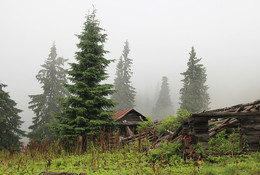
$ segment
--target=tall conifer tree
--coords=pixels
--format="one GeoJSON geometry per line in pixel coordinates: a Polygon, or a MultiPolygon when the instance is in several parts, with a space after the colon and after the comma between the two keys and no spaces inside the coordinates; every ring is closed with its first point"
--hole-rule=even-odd
{"type": "Polygon", "coordinates": [[[79,50],[76,54],[76,63],[71,63],[71,68],[68,72],[72,84],[66,84],[66,87],[71,95],[70,95],[62,101],[62,113],[56,116],[59,122],[57,125],[53,126],[60,137],[65,139],[67,137],[72,140],[76,136],[90,135],[93,130],[95,136],[99,133],[99,129],[104,127],[108,130],[116,126],[111,117],[114,113],[110,110],[114,105],[113,100],[106,98],[114,92],[112,84],[100,84],[103,80],[107,79],[108,76],[105,70],[111,61],[105,58],[104,55],[108,52],[104,50],[104,45],[107,35],[102,33],[103,29],[100,27],[99,22],[96,18],[95,10],[86,17],[86,21],[84,24],[83,30],[81,34],[77,35],[80,41],[77,45],[79,50]]]}
{"type": "Polygon", "coordinates": [[[207,110],[210,102],[209,103],[210,98],[208,92],[207,94],[208,87],[209,86],[205,85],[207,78],[206,72],[206,68],[201,64],[199,64],[199,63],[201,59],[196,58],[196,53],[194,49],[194,47],[192,47],[189,60],[187,64],[189,68],[184,72],[180,74],[184,76],[183,83],[183,88],[181,88],[180,93],[181,94],[180,101],[181,99],[180,107],[181,109],[185,109],[189,111],[190,112],[196,112],[204,110],[207,110]]]}
{"type": "Polygon", "coordinates": [[[11,99],[8,93],[3,90],[3,88],[7,86],[5,85],[0,83],[0,150],[3,149],[10,149],[10,147],[16,148],[19,149],[21,145],[19,139],[21,139],[21,136],[25,136],[25,133],[20,128],[23,121],[21,121],[21,117],[18,114],[22,111],[14,106],[18,105],[16,103],[16,102],[11,99]]]}
{"type": "Polygon", "coordinates": [[[128,41],[126,41],[124,46],[123,53],[119,60],[117,67],[116,77],[114,81],[115,88],[116,92],[117,93],[113,94],[112,99],[119,103],[115,106],[114,110],[118,111],[134,107],[135,97],[135,93],[136,95],[135,89],[131,84],[131,80],[130,80],[133,73],[131,70],[131,65],[133,64],[133,60],[128,56],[130,51],[128,41]]]}
{"type": "Polygon", "coordinates": [[[169,88],[168,79],[165,75],[162,79],[161,89],[160,90],[159,97],[154,108],[153,107],[152,116],[153,119],[162,120],[162,119],[170,114],[173,114],[174,110],[173,111],[173,106],[170,97],[170,92],[169,88]]]}
{"type": "Polygon", "coordinates": [[[120,102],[121,100],[122,102],[122,96],[124,96],[123,92],[122,90],[124,86],[123,83],[123,62],[122,57],[121,55],[117,64],[116,74],[116,78],[114,80],[114,87],[116,91],[111,97],[113,100],[117,102],[117,105],[114,107],[112,108],[116,111],[119,111],[124,109],[124,108],[120,102]]]}
{"type": "Polygon", "coordinates": [[[36,116],[33,118],[32,125],[28,128],[32,130],[28,135],[31,140],[39,141],[45,139],[53,140],[56,138],[54,133],[50,125],[56,123],[55,118],[51,115],[54,113],[61,113],[61,107],[58,98],[63,98],[68,95],[68,91],[64,88],[63,84],[67,82],[66,77],[65,71],[63,67],[66,60],[60,57],[57,57],[56,48],[55,43],[51,48],[50,53],[44,65],[42,65],[42,69],[37,73],[36,78],[42,85],[43,93],[36,95],[28,95],[31,99],[29,108],[32,109],[36,116]]]}

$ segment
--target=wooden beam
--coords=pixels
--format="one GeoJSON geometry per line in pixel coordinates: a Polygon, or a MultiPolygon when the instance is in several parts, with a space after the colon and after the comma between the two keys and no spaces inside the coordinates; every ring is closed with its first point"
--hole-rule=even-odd
{"type": "Polygon", "coordinates": [[[140,125],[138,124],[142,121],[129,121],[125,122],[118,122],[118,125],[127,126],[127,125],[132,126],[140,125]]]}
{"type": "Polygon", "coordinates": [[[199,117],[216,118],[238,118],[258,116],[260,117],[260,110],[258,113],[258,111],[256,112],[237,112],[239,113],[233,112],[210,112],[198,113],[194,113],[190,116],[195,117],[199,117]]]}
{"type": "Polygon", "coordinates": [[[126,126],[126,128],[130,136],[133,136],[133,133],[129,127],[130,126],[126,126]]]}

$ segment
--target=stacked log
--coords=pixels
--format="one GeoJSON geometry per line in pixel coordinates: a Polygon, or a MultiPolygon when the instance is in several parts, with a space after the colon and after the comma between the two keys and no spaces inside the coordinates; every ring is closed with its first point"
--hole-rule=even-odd
{"type": "Polygon", "coordinates": [[[209,121],[209,127],[214,125],[216,124],[218,125],[214,127],[209,130],[209,136],[212,137],[218,133],[225,129],[229,131],[226,133],[231,134],[234,127],[235,128],[236,128],[240,126],[240,123],[238,119],[234,118],[229,118],[227,119],[221,119],[217,121],[209,121]]]}
{"type": "Polygon", "coordinates": [[[182,124],[181,138],[182,144],[182,150],[184,154],[188,154],[190,151],[190,147],[188,146],[192,143],[190,143],[190,139],[189,139],[191,134],[190,131],[190,124],[188,118],[184,118],[182,124]]]}
{"type": "Polygon", "coordinates": [[[197,137],[197,143],[195,144],[200,143],[205,149],[205,150],[206,155],[209,151],[209,146],[208,144],[209,140],[208,123],[208,118],[206,117],[194,117],[193,126],[193,135],[197,137]]]}
{"type": "Polygon", "coordinates": [[[205,153],[208,154],[209,152],[209,147],[208,143],[209,139],[208,126],[208,118],[206,117],[195,117],[191,116],[183,120],[182,127],[182,138],[181,138],[183,146],[183,150],[186,154],[191,152],[193,148],[192,147],[191,145],[195,145],[199,143],[205,148],[205,153]]]}
{"type": "Polygon", "coordinates": [[[260,116],[253,116],[255,117],[241,118],[240,120],[241,130],[240,130],[242,138],[241,136],[242,141],[241,139],[242,144],[245,140],[246,141],[248,145],[249,151],[259,151],[260,149],[260,116]]]}

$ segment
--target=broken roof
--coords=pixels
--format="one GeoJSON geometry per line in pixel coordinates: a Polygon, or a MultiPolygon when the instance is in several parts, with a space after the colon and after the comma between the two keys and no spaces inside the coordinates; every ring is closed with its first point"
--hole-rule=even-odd
{"type": "Polygon", "coordinates": [[[260,99],[251,103],[241,104],[236,105],[229,107],[212,110],[195,113],[190,114],[193,116],[208,116],[206,115],[215,116],[227,116],[234,115],[241,116],[245,116],[250,114],[251,116],[254,112],[255,115],[259,115],[260,113],[260,99]]]}
{"type": "Polygon", "coordinates": [[[229,107],[218,109],[207,111],[208,112],[250,112],[248,111],[253,112],[260,111],[260,99],[258,100],[257,100],[251,103],[241,104],[236,105],[229,107]]]}

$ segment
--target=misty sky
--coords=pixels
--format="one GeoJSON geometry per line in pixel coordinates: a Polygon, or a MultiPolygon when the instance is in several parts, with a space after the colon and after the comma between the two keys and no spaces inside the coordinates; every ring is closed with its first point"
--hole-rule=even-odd
{"type": "MultiPolygon", "coordinates": [[[[0,82],[9,86],[4,90],[9,92],[12,99],[18,103],[17,107],[23,110],[21,119],[27,122],[22,126],[26,131],[34,114],[28,109],[29,95],[43,93],[39,83],[35,77],[48,55],[53,42],[55,41],[57,49],[58,56],[62,56],[73,63],[78,40],[75,35],[81,32],[85,17],[94,5],[97,10],[97,17],[101,25],[106,31],[108,38],[104,48],[111,52],[105,56],[109,59],[118,59],[122,53],[124,41],[128,40],[130,45],[130,56],[133,60],[132,69],[134,73],[132,81],[137,93],[137,98],[141,99],[148,96],[153,100],[157,84],[161,82],[162,76],[168,76],[171,92],[171,98],[174,103],[174,109],[178,108],[179,98],[179,90],[182,86],[180,73],[187,69],[187,62],[193,45],[198,57],[202,59],[201,63],[207,68],[209,92],[211,99],[210,108],[216,108],[230,106],[235,104],[251,102],[260,98],[260,0],[254,0],[153,0],[68,0],[0,0],[0,78],[0,82]]],[[[116,61],[108,69],[109,77],[108,82],[113,83],[116,61]]]]}

